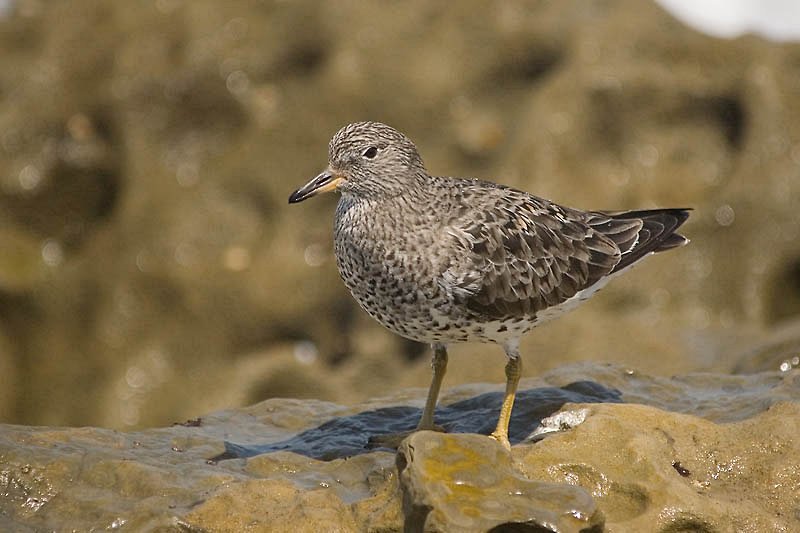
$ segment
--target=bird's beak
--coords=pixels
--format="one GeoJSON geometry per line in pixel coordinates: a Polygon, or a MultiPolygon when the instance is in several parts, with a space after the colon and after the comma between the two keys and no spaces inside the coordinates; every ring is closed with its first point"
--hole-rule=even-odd
{"type": "Polygon", "coordinates": [[[316,176],[303,186],[292,193],[289,197],[289,203],[298,203],[318,194],[330,192],[335,190],[344,179],[328,169],[316,176]]]}

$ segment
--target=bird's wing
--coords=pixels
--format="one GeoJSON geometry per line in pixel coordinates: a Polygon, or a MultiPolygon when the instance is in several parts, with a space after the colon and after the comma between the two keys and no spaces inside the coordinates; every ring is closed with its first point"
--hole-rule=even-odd
{"type": "Polygon", "coordinates": [[[564,302],[583,289],[589,287],[611,272],[620,260],[622,253],[635,244],[641,221],[629,220],[609,225],[609,218],[599,213],[584,213],[565,208],[520,191],[505,189],[499,194],[489,190],[479,203],[461,211],[465,215],[450,221],[445,230],[451,239],[452,261],[442,272],[439,283],[457,301],[485,318],[498,319],[532,317],[545,308],[564,302]],[[594,223],[605,224],[602,232],[593,227],[594,223]]]}

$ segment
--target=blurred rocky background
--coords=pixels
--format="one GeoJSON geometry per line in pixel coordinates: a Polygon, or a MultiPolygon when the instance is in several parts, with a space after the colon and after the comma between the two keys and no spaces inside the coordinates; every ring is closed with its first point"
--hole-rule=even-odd
{"type": "MultiPolygon", "coordinates": [[[[771,42],[753,35],[724,41],[687,28],[654,3],[625,0],[406,2],[368,2],[159,0],[130,2],[17,0],[0,5],[0,422],[48,425],[96,425],[119,428],[159,425],[280,395],[352,402],[409,386],[428,387],[428,348],[392,336],[360,311],[339,280],[331,250],[334,196],[288,207],[287,194],[325,166],[328,139],[342,124],[363,119],[386,121],[415,139],[431,173],[491,178],[579,208],[613,209],[691,206],[695,210],[684,231],[693,241],[688,247],[650,259],[573,314],[532,332],[522,346],[528,377],[580,360],[609,361],[661,376],[696,371],[753,372],[797,366],[800,343],[800,231],[800,45],[771,42]]],[[[503,382],[503,353],[497,346],[455,346],[445,387],[468,381],[503,382]]]]}

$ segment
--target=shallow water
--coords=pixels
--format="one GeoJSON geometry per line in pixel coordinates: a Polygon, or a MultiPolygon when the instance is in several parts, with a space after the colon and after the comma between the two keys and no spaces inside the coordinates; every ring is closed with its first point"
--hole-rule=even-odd
{"type": "MultiPolygon", "coordinates": [[[[282,441],[260,445],[240,445],[226,441],[226,452],[212,460],[243,458],[278,451],[289,451],[322,460],[329,460],[365,453],[371,451],[368,441],[371,436],[408,431],[415,428],[421,416],[422,410],[412,406],[392,406],[334,419],[282,441]]],[[[590,381],[574,382],[562,388],[549,387],[521,390],[517,394],[509,428],[509,439],[513,445],[524,440],[543,418],[557,411],[566,403],[621,402],[621,392],[590,381]]],[[[502,392],[488,392],[467,399],[440,406],[436,412],[436,423],[441,426],[449,433],[475,433],[489,435],[494,429],[503,399],[502,392]]]]}
{"type": "MultiPolygon", "coordinates": [[[[546,383],[560,385],[524,388],[518,392],[509,428],[509,437],[512,444],[521,442],[539,427],[541,420],[559,410],[566,403],[639,403],[670,411],[695,415],[716,422],[732,422],[747,419],[764,411],[776,402],[800,400],[800,372],[783,373],[777,372],[735,376],[724,376],[703,373],[671,378],[649,376],[612,365],[583,364],[565,367],[547,374],[543,379],[546,383]]],[[[372,436],[415,429],[421,415],[420,407],[405,405],[389,405],[332,419],[276,442],[237,444],[235,439],[226,439],[224,453],[212,459],[217,460],[248,457],[278,451],[290,451],[318,459],[329,460],[369,452],[368,440],[372,436]]],[[[436,411],[436,423],[450,433],[476,433],[488,435],[494,429],[502,399],[502,392],[482,392],[488,389],[498,389],[497,385],[479,384],[445,391],[444,397],[436,411]]],[[[522,380],[522,386],[541,380],[522,380]]]]}

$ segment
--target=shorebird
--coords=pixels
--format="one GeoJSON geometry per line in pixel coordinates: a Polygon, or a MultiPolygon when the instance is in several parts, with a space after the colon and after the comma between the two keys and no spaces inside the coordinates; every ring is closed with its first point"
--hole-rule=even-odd
{"type": "Polygon", "coordinates": [[[379,122],[357,122],[341,128],[329,142],[329,167],[290,195],[289,203],[298,203],[321,193],[336,191],[341,194],[334,221],[334,250],[340,275],[359,305],[386,328],[409,339],[433,345],[433,377],[417,430],[435,429],[434,412],[448,360],[447,344],[473,341],[501,344],[507,357],[505,393],[495,431],[490,435],[509,450],[508,425],[521,372],[520,338],[531,329],[576,307],[613,278],[647,256],[687,244],[688,240],[676,231],[690,214],[683,208],[618,212],[586,211],[565,207],[523,191],[482,180],[432,176],[428,173],[413,141],[393,128],[379,122]]]}

